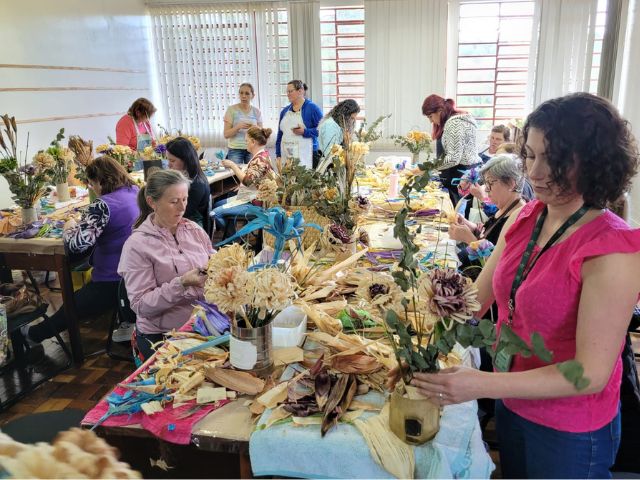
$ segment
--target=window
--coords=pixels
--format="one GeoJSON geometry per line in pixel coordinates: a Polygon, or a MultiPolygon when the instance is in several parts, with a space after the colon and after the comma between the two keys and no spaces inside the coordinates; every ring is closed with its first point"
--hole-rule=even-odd
{"type": "Polygon", "coordinates": [[[323,106],[326,113],[339,102],[351,98],[357,101],[361,108],[360,116],[364,118],[364,91],[365,85],[364,62],[364,6],[352,6],[348,7],[321,7],[320,14],[322,69],[323,106]]]}
{"type": "Polygon", "coordinates": [[[607,15],[607,0],[598,0],[595,23],[594,40],[589,89],[589,92],[593,94],[597,94],[600,68],[601,55],[607,15]]]}
{"type": "Polygon", "coordinates": [[[254,86],[256,96],[253,102],[261,110],[265,125],[277,126],[278,113],[286,98],[281,98],[291,70],[288,37],[287,11],[263,4],[239,5],[228,6],[159,7],[151,9],[157,72],[163,99],[168,129],[199,136],[205,145],[225,145],[223,117],[228,107],[238,102],[238,88],[241,83],[248,82],[254,86]]]}
{"type": "Polygon", "coordinates": [[[525,116],[526,93],[530,47],[533,23],[534,1],[504,0],[485,1],[487,2],[460,3],[457,73],[457,106],[468,111],[478,120],[478,130],[489,130],[494,124],[525,116]]]}

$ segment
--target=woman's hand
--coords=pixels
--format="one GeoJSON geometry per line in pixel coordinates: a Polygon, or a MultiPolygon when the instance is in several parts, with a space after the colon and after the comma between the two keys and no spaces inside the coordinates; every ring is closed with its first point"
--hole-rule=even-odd
{"type": "Polygon", "coordinates": [[[493,373],[483,372],[472,368],[456,366],[451,368],[445,369],[437,373],[414,373],[410,384],[416,387],[420,393],[440,405],[447,405],[460,403],[476,399],[487,395],[486,391],[483,391],[483,383],[488,375],[493,373]]]}
{"type": "MultiPolygon", "coordinates": [[[[203,268],[196,268],[187,272],[181,276],[181,284],[186,288],[191,286],[201,288],[203,287],[206,280],[206,274],[203,274],[203,268]]],[[[204,271],[206,271],[205,267],[204,271]]]]}
{"type": "Polygon", "coordinates": [[[223,167],[232,169],[236,166],[235,162],[232,161],[227,159],[225,159],[221,161],[221,164],[223,167]]]}
{"type": "MultiPolygon", "coordinates": [[[[402,371],[399,365],[397,365],[392,369],[390,370],[385,381],[385,385],[388,391],[393,391],[397,383],[402,377],[402,371]]],[[[407,368],[404,365],[403,368],[407,368]]]]}
{"type": "Polygon", "coordinates": [[[77,227],[77,224],[75,220],[76,219],[70,218],[65,223],[63,227],[63,230],[66,231],[77,227]]]}
{"type": "Polygon", "coordinates": [[[487,195],[485,187],[477,184],[472,184],[469,189],[470,193],[476,198],[480,201],[484,202],[486,200],[487,196],[487,195]]]}
{"type": "Polygon", "coordinates": [[[292,129],[293,133],[297,135],[302,136],[303,135],[305,131],[305,127],[300,125],[292,129]]]}
{"type": "Polygon", "coordinates": [[[458,242],[463,242],[467,244],[478,240],[471,230],[466,224],[462,223],[452,223],[449,225],[449,229],[448,233],[450,238],[458,242]]]}

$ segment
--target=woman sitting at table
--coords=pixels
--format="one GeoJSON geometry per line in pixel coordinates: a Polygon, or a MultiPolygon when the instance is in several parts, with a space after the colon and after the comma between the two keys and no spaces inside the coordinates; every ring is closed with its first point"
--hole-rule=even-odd
{"type": "MultiPolygon", "coordinates": [[[[93,318],[113,309],[116,301],[118,284],[121,278],[117,271],[123,246],[130,234],[134,223],[139,214],[136,198],[139,189],[121,164],[108,156],[101,156],[92,161],[86,169],[89,187],[95,192],[98,198],[88,206],[79,223],[69,220],[64,227],[63,239],[71,255],[90,254],[89,262],[93,268],[90,281],[73,295],[79,318],[93,318]]],[[[53,333],[44,322],[33,326],[25,325],[22,331],[27,341],[31,344],[41,342],[45,339],[52,337],[53,333]]],[[[69,324],[62,307],[50,319],[58,332],[65,330],[69,324]]]]}
{"type": "Polygon", "coordinates": [[[208,257],[212,250],[210,239],[203,229],[193,222],[183,217],[188,201],[189,180],[180,172],[173,170],[160,170],[150,175],[145,186],[139,191],[138,198],[140,215],[135,224],[133,232],[124,246],[118,270],[124,279],[131,308],[137,314],[135,337],[137,348],[142,359],[147,359],[153,352],[152,345],[163,339],[163,333],[180,328],[189,318],[194,300],[203,299],[203,286],[205,281],[208,257]]]}
{"type": "Polygon", "coordinates": [[[268,139],[272,132],[270,128],[250,127],[246,135],[247,148],[253,157],[244,172],[233,161],[223,160],[222,165],[232,170],[240,182],[240,186],[236,196],[223,199],[214,204],[215,221],[218,228],[225,230],[225,238],[233,233],[227,228],[229,219],[241,216],[246,218],[248,206],[256,202],[257,193],[259,184],[271,175],[273,171],[268,153],[265,148],[268,139]]]}
{"type": "Polygon", "coordinates": [[[207,178],[202,170],[197,153],[193,145],[188,139],[181,137],[177,137],[166,144],[166,153],[170,169],[181,171],[190,179],[191,183],[189,187],[188,201],[184,215],[185,218],[193,221],[208,231],[210,206],[210,190],[207,178]]]}
{"type": "Polygon", "coordinates": [[[135,152],[141,152],[148,146],[154,146],[156,141],[150,121],[156,110],[153,104],[146,98],[138,98],[130,107],[127,113],[118,122],[116,126],[116,143],[119,145],[129,146],[135,152]]]}

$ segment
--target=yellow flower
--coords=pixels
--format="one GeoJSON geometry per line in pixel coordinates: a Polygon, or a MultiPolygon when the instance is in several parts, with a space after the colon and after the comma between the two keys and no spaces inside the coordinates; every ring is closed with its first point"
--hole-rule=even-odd
{"type": "Polygon", "coordinates": [[[111,147],[113,146],[106,144],[101,144],[96,147],[96,152],[99,153],[103,153],[103,152],[111,150],[111,147]]]}
{"type": "Polygon", "coordinates": [[[66,147],[63,147],[59,149],[59,159],[68,164],[70,164],[75,158],[75,153],[70,149],[66,147]]]}
{"type": "Polygon", "coordinates": [[[195,136],[188,136],[187,138],[193,145],[196,150],[199,150],[201,147],[201,143],[199,138],[195,136]]]}
{"type": "Polygon", "coordinates": [[[343,154],[343,149],[341,145],[339,144],[333,144],[331,149],[329,153],[329,156],[342,156],[343,154]]]}
{"type": "Polygon", "coordinates": [[[351,142],[349,146],[349,153],[358,157],[360,157],[365,155],[370,152],[369,151],[369,145],[365,143],[355,141],[357,142],[351,142]]]}
{"type": "Polygon", "coordinates": [[[46,170],[54,167],[56,162],[52,155],[46,152],[42,151],[37,153],[34,157],[35,164],[43,170],[46,170]]]}
{"type": "Polygon", "coordinates": [[[119,155],[132,155],[133,153],[132,149],[128,146],[120,145],[114,145],[112,148],[114,154],[119,155]]]}
{"type": "Polygon", "coordinates": [[[336,199],[338,195],[338,189],[334,187],[326,190],[324,195],[326,200],[331,201],[336,199]]]}

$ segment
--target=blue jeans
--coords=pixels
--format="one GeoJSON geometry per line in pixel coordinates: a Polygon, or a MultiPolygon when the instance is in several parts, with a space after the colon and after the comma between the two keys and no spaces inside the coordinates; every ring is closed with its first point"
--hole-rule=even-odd
{"type": "Polygon", "coordinates": [[[245,149],[229,149],[227,153],[226,159],[230,160],[237,164],[247,164],[251,159],[251,154],[245,149]]]}
{"type": "Polygon", "coordinates": [[[525,419],[509,410],[499,399],[495,404],[496,426],[500,452],[500,459],[503,478],[611,478],[610,467],[614,464],[620,441],[621,429],[621,416],[619,410],[616,417],[608,424],[596,431],[581,433],[564,432],[540,425],[525,419]]]}
{"type": "Polygon", "coordinates": [[[217,228],[224,230],[227,226],[227,222],[231,220],[235,223],[235,219],[239,217],[250,220],[254,217],[248,218],[247,214],[248,209],[251,204],[247,203],[227,208],[223,208],[224,205],[230,201],[233,201],[235,197],[228,197],[214,203],[212,211],[215,213],[215,220],[217,228]]]}

